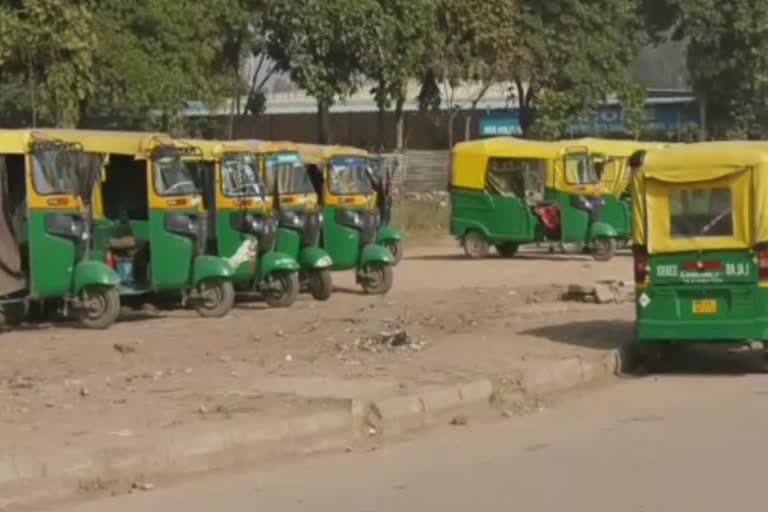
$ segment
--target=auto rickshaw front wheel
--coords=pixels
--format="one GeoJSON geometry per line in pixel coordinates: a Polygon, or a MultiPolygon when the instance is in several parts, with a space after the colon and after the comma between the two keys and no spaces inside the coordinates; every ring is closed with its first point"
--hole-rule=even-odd
{"type": "Polygon", "coordinates": [[[394,265],[396,265],[402,260],[403,254],[403,246],[402,241],[398,240],[391,240],[383,242],[383,246],[389,250],[393,256],[394,260],[394,265]]]}
{"type": "Polygon", "coordinates": [[[105,329],[114,323],[119,318],[121,307],[120,295],[115,287],[101,286],[90,286],[83,289],[80,295],[80,302],[78,310],[78,320],[82,326],[91,329],[105,329]]]}
{"type": "Polygon", "coordinates": [[[235,291],[233,283],[229,280],[217,279],[210,279],[201,282],[198,288],[198,296],[194,302],[194,307],[200,316],[206,318],[219,318],[223,317],[233,308],[235,300],[235,291]]]}
{"type": "Polygon", "coordinates": [[[617,248],[617,241],[613,238],[601,238],[603,237],[595,239],[592,243],[592,256],[595,261],[608,261],[612,259],[616,252],[617,248]]]}
{"type": "Polygon", "coordinates": [[[371,295],[385,295],[392,289],[394,277],[392,265],[384,263],[369,264],[364,270],[363,274],[360,278],[360,283],[365,293],[371,295]]]}
{"type": "Polygon", "coordinates": [[[292,271],[283,271],[281,272],[276,272],[267,278],[267,288],[265,292],[265,300],[268,306],[272,308],[287,308],[294,304],[298,296],[300,289],[300,285],[298,272],[292,271]]]}
{"type": "Polygon", "coordinates": [[[329,269],[311,271],[308,277],[308,285],[311,296],[318,301],[325,301],[329,300],[332,294],[333,290],[332,276],[329,269]]]}
{"type": "Polygon", "coordinates": [[[464,235],[462,242],[465,253],[470,259],[478,259],[488,257],[490,250],[490,245],[488,240],[481,231],[471,230],[464,235]]]}
{"type": "Polygon", "coordinates": [[[502,257],[506,258],[510,258],[514,257],[517,253],[519,249],[519,244],[512,242],[505,242],[500,244],[496,245],[496,250],[502,257]]]}

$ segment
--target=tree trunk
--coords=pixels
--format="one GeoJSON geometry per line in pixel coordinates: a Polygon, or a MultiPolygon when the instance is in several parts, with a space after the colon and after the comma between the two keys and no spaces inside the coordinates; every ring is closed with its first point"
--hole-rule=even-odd
{"type": "Polygon", "coordinates": [[[330,109],[329,103],[325,100],[318,100],[318,143],[324,145],[329,143],[329,107],[330,109]]]}
{"type": "Polygon", "coordinates": [[[396,150],[401,153],[404,149],[404,130],[405,126],[404,111],[404,101],[401,97],[396,101],[395,112],[396,143],[396,150]]]}
{"type": "Polygon", "coordinates": [[[385,144],[385,107],[379,104],[377,114],[377,149],[380,153],[385,144]]]}
{"type": "Polygon", "coordinates": [[[452,151],[454,144],[454,124],[456,113],[452,111],[449,113],[448,124],[449,122],[448,131],[449,141],[449,145],[448,149],[452,151]]]}
{"type": "Polygon", "coordinates": [[[471,136],[471,123],[474,110],[473,108],[470,112],[465,115],[464,122],[464,140],[466,141],[470,140],[471,136]]]}

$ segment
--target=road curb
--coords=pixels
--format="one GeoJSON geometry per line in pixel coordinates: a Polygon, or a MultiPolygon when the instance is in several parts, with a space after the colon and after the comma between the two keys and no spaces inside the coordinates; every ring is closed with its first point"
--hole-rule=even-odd
{"type": "MultiPolygon", "coordinates": [[[[6,501],[1,504],[24,505],[73,493],[79,489],[118,484],[125,485],[141,478],[159,478],[231,468],[244,463],[257,462],[267,456],[286,456],[347,446],[355,439],[372,436],[389,436],[424,427],[429,422],[450,413],[490,404],[497,390],[490,380],[482,379],[464,384],[420,389],[412,393],[376,399],[357,399],[340,408],[287,419],[259,422],[245,421],[225,426],[218,423],[213,431],[203,423],[175,437],[174,432],[147,445],[139,446],[136,440],[127,440],[91,453],[54,454],[46,459],[0,456],[0,494],[6,501]]],[[[571,358],[537,366],[523,372],[520,385],[521,396],[536,397],[573,388],[618,372],[622,359],[619,351],[613,351],[598,361],[571,358]]]]}

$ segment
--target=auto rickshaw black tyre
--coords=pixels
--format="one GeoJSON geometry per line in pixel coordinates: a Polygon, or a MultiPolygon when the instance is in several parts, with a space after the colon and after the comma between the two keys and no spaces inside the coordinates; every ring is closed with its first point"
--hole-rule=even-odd
{"type": "Polygon", "coordinates": [[[271,289],[266,293],[265,300],[268,306],[272,308],[286,308],[292,306],[298,298],[300,287],[299,277],[297,272],[284,272],[275,272],[273,279],[278,283],[278,289],[271,289]]]}
{"type": "Polygon", "coordinates": [[[369,295],[376,295],[383,296],[390,292],[393,285],[394,277],[393,267],[388,264],[379,264],[371,264],[367,270],[365,278],[360,282],[365,293],[369,295]]]}
{"type": "Polygon", "coordinates": [[[394,265],[396,265],[402,260],[404,251],[402,241],[398,240],[392,240],[384,242],[383,246],[389,250],[392,254],[394,258],[394,265]]]}
{"type": "Polygon", "coordinates": [[[83,300],[92,301],[97,301],[97,309],[93,309],[86,307],[82,309],[78,312],[78,320],[81,325],[89,329],[105,329],[115,323],[119,317],[121,310],[121,302],[119,292],[115,287],[99,286],[86,287],[83,291],[83,300]]]}
{"type": "Polygon", "coordinates": [[[465,253],[469,258],[474,259],[487,258],[490,253],[490,246],[489,242],[482,232],[475,230],[470,230],[464,236],[462,242],[465,253]]]}
{"type": "Polygon", "coordinates": [[[0,326],[7,326],[5,327],[17,326],[23,323],[27,319],[28,311],[28,305],[22,301],[18,303],[6,304],[0,309],[0,326]]]}
{"type": "Polygon", "coordinates": [[[605,262],[611,260],[614,256],[617,249],[617,241],[613,238],[597,238],[592,244],[592,256],[595,261],[605,262]]]}
{"type": "Polygon", "coordinates": [[[217,279],[211,279],[201,282],[199,291],[202,297],[194,301],[194,308],[201,317],[208,318],[221,318],[228,314],[234,306],[235,302],[236,294],[233,283],[229,280],[217,279]],[[204,296],[210,294],[209,299],[204,296]]]}
{"type": "Polygon", "coordinates": [[[512,242],[504,242],[495,246],[497,251],[502,257],[506,258],[510,258],[514,257],[517,253],[519,249],[519,244],[512,242]]]}
{"type": "Polygon", "coordinates": [[[332,275],[330,269],[322,269],[324,270],[312,271],[309,275],[309,290],[312,297],[318,301],[325,301],[329,300],[333,292],[333,288],[332,275]]]}

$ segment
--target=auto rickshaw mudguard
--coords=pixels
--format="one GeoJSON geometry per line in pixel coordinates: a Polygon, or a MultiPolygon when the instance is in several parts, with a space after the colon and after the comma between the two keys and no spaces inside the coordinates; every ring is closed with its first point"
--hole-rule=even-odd
{"type": "Polygon", "coordinates": [[[76,265],[74,272],[74,277],[73,281],[74,287],[74,292],[78,293],[88,286],[117,286],[120,282],[120,278],[114,270],[104,263],[99,261],[82,261],[76,265]]]}
{"type": "Polygon", "coordinates": [[[606,223],[601,222],[597,222],[590,226],[589,235],[589,241],[601,238],[617,238],[618,234],[617,230],[611,225],[606,223]]]}
{"type": "Polygon", "coordinates": [[[378,244],[367,244],[362,250],[360,258],[360,265],[365,266],[371,264],[387,264],[391,265],[394,264],[394,257],[388,249],[378,244]]]}
{"type": "Polygon", "coordinates": [[[193,281],[194,285],[198,285],[204,280],[217,278],[230,280],[234,275],[235,271],[232,267],[229,262],[222,258],[217,256],[205,255],[195,257],[193,268],[193,281]]]}
{"type": "Polygon", "coordinates": [[[333,262],[328,252],[321,248],[317,247],[307,247],[301,250],[300,261],[299,261],[301,268],[316,269],[324,269],[332,267],[333,262]]]}
{"type": "Polygon", "coordinates": [[[403,238],[402,232],[398,229],[390,225],[383,225],[378,229],[377,236],[377,242],[380,243],[392,241],[394,242],[401,241],[403,238]]]}
{"type": "Polygon", "coordinates": [[[299,264],[295,259],[284,253],[277,251],[270,251],[260,256],[259,263],[259,272],[261,276],[267,276],[276,271],[287,271],[291,272],[300,270],[299,264]]]}

